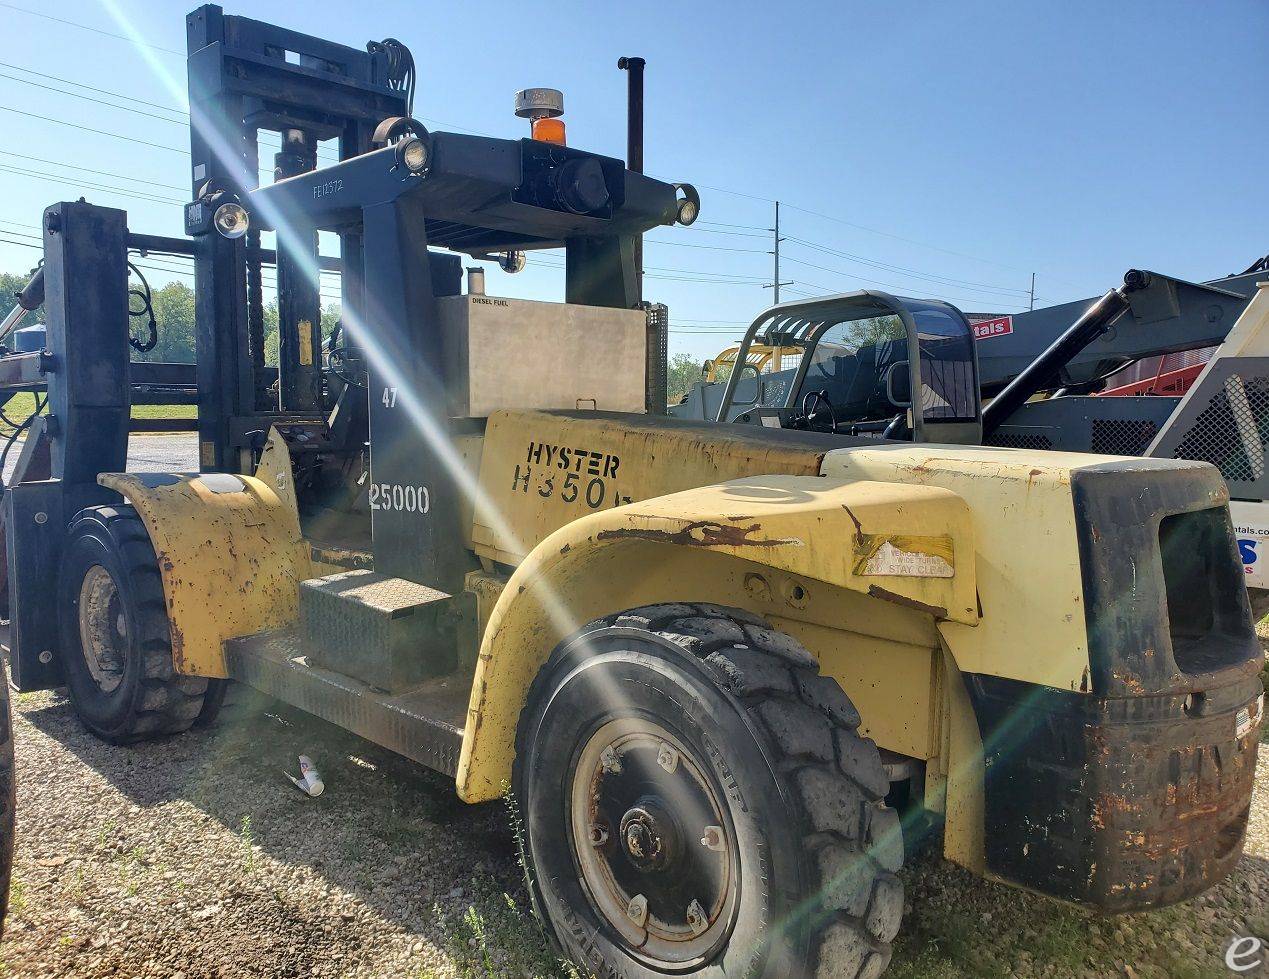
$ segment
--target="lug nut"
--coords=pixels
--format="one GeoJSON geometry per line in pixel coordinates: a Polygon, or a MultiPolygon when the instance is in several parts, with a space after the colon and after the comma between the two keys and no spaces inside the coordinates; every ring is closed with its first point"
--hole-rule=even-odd
{"type": "Polygon", "coordinates": [[[724,849],[725,841],[722,828],[718,826],[707,826],[704,830],[704,834],[700,840],[701,845],[712,851],[720,851],[724,849]]]}
{"type": "Polygon", "coordinates": [[[590,826],[589,833],[589,838],[592,846],[597,847],[603,846],[607,842],[609,835],[608,829],[597,823],[590,826]]]}
{"type": "Polygon", "coordinates": [[[686,919],[689,926],[695,935],[699,935],[705,931],[708,927],[708,923],[705,912],[698,900],[693,899],[688,906],[686,914],[686,919]]]}
{"type": "Polygon", "coordinates": [[[627,908],[627,916],[637,925],[642,927],[647,918],[647,901],[646,897],[640,894],[631,899],[627,908]]]}
{"type": "Polygon", "coordinates": [[[679,760],[679,754],[673,747],[668,744],[663,742],[658,750],[657,761],[660,766],[668,773],[672,774],[676,771],[679,760]]]}

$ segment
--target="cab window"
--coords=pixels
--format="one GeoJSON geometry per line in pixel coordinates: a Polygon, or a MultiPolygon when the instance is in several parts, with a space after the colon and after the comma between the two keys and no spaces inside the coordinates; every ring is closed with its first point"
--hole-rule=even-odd
{"type": "Polygon", "coordinates": [[[823,391],[836,409],[840,420],[854,420],[892,415],[895,410],[886,395],[885,376],[892,365],[906,362],[908,358],[906,333],[901,319],[895,314],[842,321],[831,325],[822,331],[810,354],[806,373],[798,394],[799,399],[811,392],[823,391]]]}
{"type": "Polygon", "coordinates": [[[944,308],[914,305],[909,308],[916,325],[920,355],[921,394],[920,407],[924,420],[938,422],[973,421],[977,418],[979,397],[973,359],[974,355],[972,334],[965,321],[952,315],[944,308]]]}

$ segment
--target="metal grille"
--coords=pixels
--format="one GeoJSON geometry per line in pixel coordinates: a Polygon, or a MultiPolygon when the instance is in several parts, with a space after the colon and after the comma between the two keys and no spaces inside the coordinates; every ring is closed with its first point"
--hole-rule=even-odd
{"type": "Polygon", "coordinates": [[[1230,374],[1198,415],[1189,431],[1178,443],[1173,453],[1174,458],[1209,462],[1218,467],[1227,481],[1254,482],[1265,474],[1265,444],[1269,439],[1269,377],[1230,374]]]}
{"type": "Polygon", "coordinates": [[[1120,419],[1110,420],[1100,419],[1092,422],[1090,451],[1096,454],[1126,455],[1134,456],[1143,454],[1158,431],[1158,423],[1148,420],[1134,420],[1120,419]]]}
{"type": "Polygon", "coordinates": [[[771,376],[764,376],[761,381],[763,385],[762,396],[759,403],[765,407],[783,407],[787,396],[788,386],[788,380],[771,376]]]}
{"type": "Polygon", "coordinates": [[[1015,432],[999,429],[988,438],[987,443],[992,446],[1040,450],[1049,450],[1053,448],[1053,444],[1049,437],[1039,433],[1015,432]]]}
{"type": "Polygon", "coordinates": [[[669,320],[668,307],[663,304],[644,303],[647,325],[645,410],[650,414],[663,415],[667,413],[668,388],[668,334],[669,320]]]}

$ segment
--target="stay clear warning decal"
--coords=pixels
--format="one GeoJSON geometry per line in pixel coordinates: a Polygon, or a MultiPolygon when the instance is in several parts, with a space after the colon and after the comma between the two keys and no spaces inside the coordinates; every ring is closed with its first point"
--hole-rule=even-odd
{"type": "Polygon", "coordinates": [[[899,576],[933,578],[951,578],[954,574],[953,566],[941,555],[918,551],[909,551],[898,548],[887,540],[866,560],[862,574],[869,576],[899,576]]]}
{"type": "Polygon", "coordinates": [[[1013,332],[1012,316],[1008,315],[972,322],[971,326],[976,340],[982,340],[1007,335],[1013,332]]]}

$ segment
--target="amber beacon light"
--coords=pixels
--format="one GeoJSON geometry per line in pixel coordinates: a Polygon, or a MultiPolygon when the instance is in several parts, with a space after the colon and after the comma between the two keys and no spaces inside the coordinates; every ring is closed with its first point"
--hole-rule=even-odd
{"type": "Polygon", "coordinates": [[[529,88],[517,92],[515,98],[515,114],[520,117],[529,119],[531,123],[531,137],[535,140],[566,146],[566,136],[565,123],[559,118],[563,113],[563,95],[559,90],[547,88],[529,88]]]}

